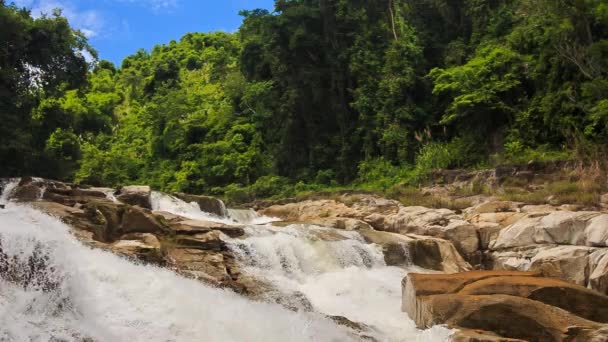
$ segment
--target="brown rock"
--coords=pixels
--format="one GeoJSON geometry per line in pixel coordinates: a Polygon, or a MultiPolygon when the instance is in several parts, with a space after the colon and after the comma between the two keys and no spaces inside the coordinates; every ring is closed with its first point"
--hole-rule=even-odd
{"type": "Polygon", "coordinates": [[[204,281],[211,284],[221,286],[231,282],[231,278],[226,267],[224,255],[220,252],[206,251],[198,249],[180,248],[168,248],[165,253],[170,265],[176,268],[181,273],[187,276],[204,281]]]}
{"type": "Polygon", "coordinates": [[[231,237],[238,237],[244,235],[244,230],[242,227],[225,225],[225,224],[215,222],[196,220],[185,220],[181,221],[175,222],[170,223],[170,228],[177,233],[186,235],[203,234],[215,230],[219,231],[231,237]]]}
{"type": "Polygon", "coordinates": [[[454,211],[446,209],[433,209],[422,207],[401,207],[397,213],[385,216],[376,214],[367,216],[364,220],[369,223],[372,227],[378,230],[403,234],[411,234],[431,236],[444,239],[451,241],[460,253],[466,258],[476,255],[479,249],[479,240],[475,226],[464,219],[461,215],[457,215],[454,211]]]}
{"type": "Polygon", "coordinates": [[[225,244],[221,237],[222,233],[218,231],[210,231],[210,232],[202,234],[189,235],[185,236],[181,235],[175,237],[175,243],[178,248],[190,248],[203,250],[220,251],[225,249],[225,244]]]}
{"type": "Polygon", "coordinates": [[[222,217],[226,215],[226,208],[223,202],[219,199],[212,197],[199,195],[195,195],[182,193],[175,193],[174,196],[186,202],[190,203],[192,202],[197,203],[201,211],[214,214],[218,216],[222,217]]]}
{"type": "Polygon", "coordinates": [[[143,208],[151,209],[151,190],[149,186],[138,186],[135,185],[131,186],[123,186],[115,193],[116,199],[124,203],[132,205],[137,205],[143,208]]]}
{"type": "Polygon", "coordinates": [[[110,235],[119,237],[125,234],[134,233],[143,233],[162,234],[168,229],[161,222],[159,218],[150,211],[136,206],[129,207],[128,205],[125,209],[122,215],[122,220],[120,226],[112,231],[110,235]]]}
{"type": "Polygon", "coordinates": [[[122,237],[122,239],[115,242],[108,246],[108,249],[118,254],[147,262],[163,264],[163,259],[160,250],[160,243],[157,237],[154,235],[146,233],[134,233],[132,234],[128,234],[122,237]]]}
{"type": "Polygon", "coordinates": [[[431,237],[412,235],[402,235],[393,233],[368,230],[358,232],[360,233],[368,243],[375,243],[382,246],[384,255],[385,262],[390,266],[404,266],[412,264],[428,269],[440,271],[448,273],[463,272],[471,269],[471,267],[460,255],[456,250],[451,242],[441,239],[431,237]]]}
{"type": "Polygon", "coordinates": [[[503,338],[536,341],[585,341],[606,336],[606,326],[598,322],[606,322],[608,318],[607,297],[585,288],[554,279],[538,277],[538,273],[498,271],[475,271],[448,275],[442,274],[409,274],[403,281],[403,308],[420,328],[425,328],[437,324],[446,324],[450,327],[467,329],[470,334],[460,334],[460,341],[475,341],[469,330],[479,331],[483,341],[499,341],[503,338]]]}

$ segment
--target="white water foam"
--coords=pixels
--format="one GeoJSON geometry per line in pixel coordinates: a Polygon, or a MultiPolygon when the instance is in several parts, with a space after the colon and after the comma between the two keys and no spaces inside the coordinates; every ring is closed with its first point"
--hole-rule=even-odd
{"type": "Polygon", "coordinates": [[[232,221],[240,224],[251,225],[261,225],[273,222],[281,221],[279,220],[281,219],[272,217],[260,215],[252,209],[227,209],[227,215],[232,221]]]}
{"type": "Polygon", "coordinates": [[[228,218],[201,211],[199,205],[195,202],[188,203],[176,197],[157,191],[152,191],[151,198],[151,203],[153,211],[158,211],[167,212],[192,219],[199,220],[216,222],[228,224],[233,224],[234,222],[228,218]]]}
{"type": "Polygon", "coordinates": [[[401,280],[408,273],[404,269],[386,266],[382,252],[377,245],[366,244],[357,232],[340,231],[309,225],[292,225],[284,228],[268,227],[252,227],[247,229],[247,239],[228,239],[230,248],[235,251],[246,272],[258,278],[267,280],[288,296],[297,293],[303,294],[313,307],[315,311],[334,316],[344,316],[353,321],[366,324],[374,329],[374,337],[380,341],[447,341],[451,333],[448,329],[437,327],[424,331],[417,329],[414,323],[405,313],[401,312],[401,280]]]}
{"type": "Polygon", "coordinates": [[[207,212],[201,211],[199,205],[195,202],[186,202],[174,196],[154,190],[151,195],[151,203],[153,211],[160,211],[167,212],[192,219],[198,220],[209,221],[227,224],[237,224],[252,225],[265,224],[270,222],[279,221],[279,219],[265,216],[261,216],[251,209],[228,209],[222,210],[226,213],[223,217],[207,212]]]}
{"type": "Polygon", "coordinates": [[[20,179],[18,178],[11,178],[13,179],[8,179],[6,183],[4,185],[0,195],[0,204],[5,204],[9,202],[9,198],[12,193],[17,186],[18,186],[20,179]]]}
{"type": "Polygon", "coordinates": [[[348,341],[355,338],[344,329],[318,314],[292,312],[277,305],[250,301],[229,291],[208,287],[199,282],[183,278],[167,270],[150,266],[137,265],[105,251],[91,249],[80,244],[69,233],[69,228],[59,221],[28,207],[10,203],[5,210],[0,210],[0,238],[1,244],[0,272],[10,264],[9,271],[4,270],[4,277],[0,277],[0,341],[80,341],[86,337],[98,341],[262,341],[348,341]],[[30,279],[33,273],[37,282],[30,279]]]}

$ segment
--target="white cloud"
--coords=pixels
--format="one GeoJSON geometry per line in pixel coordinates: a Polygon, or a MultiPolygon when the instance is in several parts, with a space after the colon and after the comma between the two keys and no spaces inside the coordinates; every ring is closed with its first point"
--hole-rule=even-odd
{"type": "MultiPolygon", "coordinates": [[[[154,10],[168,10],[176,8],[178,5],[178,0],[114,0],[119,2],[135,4],[150,8],[154,10]]],[[[28,0],[23,0],[26,1],[28,0]]]]}
{"type": "Polygon", "coordinates": [[[60,0],[14,0],[15,4],[20,7],[26,7],[30,9],[34,17],[39,17],[45,14],[49,15],[53,13],[53,10],[58,8],[62,10],[62,15],[66,17],[70,23],[71,26],[82,31],[85,36],[89,38],[98,36],[103,28],[104,24],[102,16],[96,10],[78,10],[70,1],[60,0]]]}

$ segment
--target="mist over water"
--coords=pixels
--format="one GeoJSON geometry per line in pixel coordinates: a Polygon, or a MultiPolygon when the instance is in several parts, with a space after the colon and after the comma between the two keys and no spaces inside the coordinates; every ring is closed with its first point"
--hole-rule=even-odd
{"type": "MultiPolygon", "coordinates": [[[[353,341],[362,339],[348,329],[335,323],[324,315],[339,315],[369,326],[371,335],[380,341],[444,341],[450,334],[449,330],[439,327],[424,331],[416,329],[413,322],[400,310],[401,300],[400,282],[406,271],[399,268],[386,266],[378,246],[366,244],[356,232],[339,231],[315,226],[296,225],[280,228],[267,225],[248,225],[245,239],[224,239],[237,256],[245,271],[270,283],[285,295],[303,296],[312,306],[312,312],[289,310],[280,305],[253,301],[229,291],[211,287],[197,281],[184,278],[168,270],[148,265],[139,265],[108,252],[89,248],[79,243],[70,233],[70,228],[58,220],[24,205],[10,203],[0,212],[0,341],[81,341],[87,337],[97,341],[353,341]]],[[[183,201],[171,208],[165,203],[161,209],[172,209],[177,214],[195,210],[184,206],[183,201]]],[[[0,198],[0,203],[7,203],[6,191],[0,198]]],[[[4,187],[8,192],[15,184],[8,184],[4,187]]],[[[201,218],[212,215],[198,211],[201,218]]],[[[241,212],[244,216],[253,214],[241,212]]]]}
{"type": "Polygon", "coordinates": [[[41,341],[58,340],[79,341],[83,337],[90,337],[97,341],[323,341],[348,341],[354,338],[343,328],[317,314],[292,312],[278,305],[250,301],[229,291],[209,287],[197,281],[182,278],[170,271],[151,266],[137,265],[108,252],[91,249],[80,244],[70,235],[66,226],[57,220],[30,208],[10,204],[5,210],[0,211],[0,236],[3,251],[12,262],[27,265],[30,258],[36,254],[45,256],[46,262],[42,277],[55,285],[45,292],[42,285],[32,284],[26,286],[0,279],[0,341],[41,341]]]}
{"type": "Polygon", "coordinates": [[[247,229],[249,237],[245,239],[231,239],[229,245],[237,254],[246,272],[269,281],[286,295],[301,294],[309,301],[315,311],[334,316],[344,316],[355,322],[362,323],[371,328],[373,336],[381,341],[445,341],[448,337],[451,331],[440,327],[424,331],[417,329],[413,321],[401,310],[401,281],[408,271],[401,268],[386,266],[383,254],[379,246],[365,243],[357,232],[336,230],[310,225],[299,224],[280,228],[267,226],[247,229]]]}

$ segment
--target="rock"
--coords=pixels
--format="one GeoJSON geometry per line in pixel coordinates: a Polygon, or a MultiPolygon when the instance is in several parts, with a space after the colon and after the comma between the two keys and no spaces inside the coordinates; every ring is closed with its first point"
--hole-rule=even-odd
{"type": "Polygon", "coordinates": [[[601,293],[608,294],[608,249],[602,249],[596,251],[589,255],[589,268],[588,287],[592,289],[601,293]]]}
{"type": "Polygon", "coordinates": [[[589,263],[589,256],[594,250],[590,248],[579,246],[559,246],[553,248],[545,249],[538,252],[531,260],[529,270],[541,272],[544,276],[557,278],[580,285],[586,286],[589,273],[588,265],[589,263]]]}
{"type": "Polygon", "coordinates": [[[224,256],[221,252],[209,251],[191,248],[177,248],[173,247],[166,250],[166,257],[170,265],[174,267],[180,273],[186,276],[201,280],[214,285],[221,286],[225,286],[232,281],[226,265],[226,261],[224,256]]]}
{"type": "Polygon", "coordinates": [[[363,230],[374,230],[368,223],[361,220],[349,218],[333,217],[328,218],[322,218],[310,221],[309,223],[316,225],[337,229],[346,230],[356,230],[354,231],[363,230]]]}
{"type": "Polygon", "coordinates": [[[226,216],[226,208],[223,202],[219,199],[213,197],[198,195],[194,195],[182,193],[175,193],[174,196],[186,202],[191,203],[193,202],[198,204],[200,210],[209,213],[222,217],[226,216]]]}
{"type": "Polygon", "coordinates": [[[115,242],[110,245],[109,249],[118,254],[137,259],[146,262],[163,264],[163,259],[160,250],[161,245],[157,237],[154,235],[147,233],[134,233],[123,236],[121,240],[115,242]]]}
{"type": "Polygon", "coordinates": [[[25,184],[17,186],[13,191],[10,196],[10,198],[19,202],[32,202],[37,200],[41,198],[43,193],[42,188],[37,185],[33,183],[25,183],[25,184]]]}
{"type": "Polygon", "coordinates": [[[556,207],[549,205],[546,204],[542,205],[525,205],[519,209],[523,213],[548,213],[552,212],[557,211],[556,207]]]}
{"type": "Polygon", "coordinates": [[[131,233],[150,233],[160,235],[167,231],[167,227],[162,224],[160,219],[150,211],[137,206],[127,206],[122,213],[122,217],[121,224],[110,232],[110,235],[116,237],[131,233]]]}
{"type": "MultiPolygon", "coordinates": [[[[403,302],[402,307],[420,328],[427,328],[437,324],[446,324],[452,328],[477,331],[486,341],[502,341],[501,338],[540,341],[585,341],[606,336],[606,326],[601,323],[608,321],[607,297],[579,286],[563,282],[559,280],[539,277],[539,273],[498,271],[474,271],[448,275],[444,274],[408,274],[402,282],[403,292],[403,302]]],[[[475,339],[466,339],[466,335],[461,333],[459,338],[464,341],[475,341],[475,339]]]]}
{"type": "Polygon", "coordinates": [[[363,215],[358,211],[345,205],[344,203],[340,203],[333,200],[309,200],[300,202],[271,206],[260,211],[262,215],[281,218],[282,220],[296,222],[313,221],[317,219],[322,219],[332,217],[344,217],[359,218],[363,215]]]}
{"type": "Polygon", "coordinates": [[[527,342],[520,339],[512,339],[499,336],[492,332],[480,330],[466,329],[457,329],[450,337],[450,342],[527,342]]]}
{"type": "Polygon", "coordinates": [[[605,244],[604,238],[605,232],[604,223],[608,222],[604,215],[597,212],[586,212],[556,211],[547,214],[536,215],[530,214],[514,223],[501,231],[495,242],[490,244],[490,249],[496,250],[508,248],[528,246],[536,244],[547,244],[578,245],[582,246],[589,245],[601,245],[605,244]]]}
{"type": "Polygon", "coordinates": [[[402,235],[394,233],[369,230],[359,232],[368,243],[375,243],[382,246],[385,260],[388,266],[406,266],[412,264],[423,268],[451,273],[466,271],[472,268],[460,255],[449,241],[431,237],[411,235],[402,235]]]}
{"type": "Polygon", "coordinates": [[[539,246],[541,245],[534,245],[532,246],[518,247],[496,251],[490,251],[485,254],[486,259],[484,267],[489,270],[503,270],[516,271],[514,270],[524,271],[530,269],[531,259],[542,250],[556,247],[552,245],[539,246]]]}
{"type": "Polygon", "coordinates": [[[502,229],[516,222],[527,215],[523,213],[513,212],[498,212],[496,213],[482,213],[471,215],[470,213],[466,218],[477,228],[481,250],[487,250],[490,246],[497,238],[502,229]]]}
{"type": "Polygon", "coordinates": [[[473,207],[467,209],[466,212],[469,215],[482,214],[487,213],[510,212],[517,212],[524,204],[519,202],[505,201],[491,201],[489,202],[485,202],[473,207]]]}
{"type": "Polygon", "coordinates": [[[99,232],[103,230],[103,226],[96,222],[90,220],[86,212],[82,209],[66,206],[55,202],[43,201],[32,202],[33,207],[61,220],[64,222],[77,229],[92,232],[99,232]]]}
{"type": "Polygon", "coordinates": [[[149,186],[139,186],[134,185],[130,186],[124,186],[117,190],[115,194],[116,199],[124,203],[132,205],[137,205],[143,208],[152,209],[151,202],[151,190],[149,186]]]}
{"type": "Polygon", "coordinates": [[[5,205],[4,204],[0,204],[0,209],[5,209],[5,205]]]}
{"type": "Polygon", "coordinates": [[[431,236],[445,239],[451,241],[460,253],[467,257],[475,255],[479,248],[479,239],[477,235],[477,231],[474,225],[464,220],[462,216],[456,214],[454,211],[446,209],[431,209],[423,207],[401,207],[396,214],[384,216],[377,214],[373,214],[364,218],[372,227],[378,230],[403,234],[411,234],[431,236]]]}
{"type": "Polygon", "coordinates": [[[174,231],[179,234],[189,235],[202,234],[215,230],[219,231],[231,237],[238,237],[244,235],[245,233],[243,228],[238,226],[231,226],[224,224],[215,222],[196,220],[183,220],[170,223],[170,228],[174,231]]]}
{"type": "Polygon", "coordinates": [[[212,231],[202,234],[197,234],[189,236],[184,236],[180,235],[175,237],[175,243],[178,248],[191,248],[195,249],[217,251],[221,251],[225,249],[225,242],[221,239],[222,233],[218,231],[212,231]]]}
{"type": "Polygon", "coordinates": [[[589,246],[600,247],[604,247],[608,246],[608,214],[602,214],[597,216],[590,219],[585,229],[586,243],[589,246]]]}

